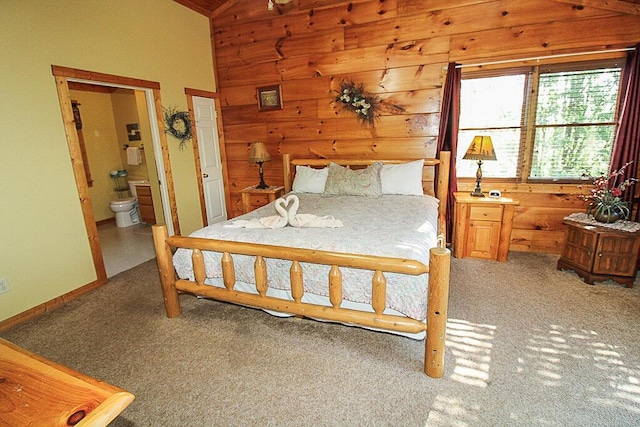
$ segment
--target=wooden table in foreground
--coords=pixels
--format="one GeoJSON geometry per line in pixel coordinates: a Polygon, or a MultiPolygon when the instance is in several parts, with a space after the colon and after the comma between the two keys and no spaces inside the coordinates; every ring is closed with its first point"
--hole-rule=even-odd
{"type": "Polygon", "coordinates": [[[134,395],[111,385],[82,374],[27,351],[7,341],[0,338],[0,426],[106,426],[124,410],[134,399],[134,395]]]}

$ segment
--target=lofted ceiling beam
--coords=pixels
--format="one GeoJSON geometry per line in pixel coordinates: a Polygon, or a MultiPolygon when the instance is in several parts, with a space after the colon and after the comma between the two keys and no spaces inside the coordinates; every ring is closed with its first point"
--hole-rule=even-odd
{"type": "Polygon", "coordinates": [[[572,4],[578,6],[586,6],[616,12],[634,15],[640,15],[640,4],[632,2],[619,0],[551,0],[560,3],[572,4]]]}
{"type": "Polygon", "coordinates": [[[174,0],[175,2],[180,4],[197,12],[205,16],[210,17],[211,13],[225,3],[224,0],[206,1],[208,0],[174,0]]]}
{"type": "MultiPolygon", "coordinates": [[[[228,0],[222,4],[216,8],[217,9],[211,11],[210,16],[212,19],[215,18],[239,2],[241,0],[228,0]]],[[[266,8],[266,4],[265,2],[265,6],[266,8]]]]}
{"type": "MultiPolygon", "coordinates": [[[[620,13],[640,16],[640,2],[619,0],[550,0],[559,3],[570,4],[575,6],[590,7],[620,13]]],[[[230,8],[237,4],[241,0],[173,0],[176,2],[197,12],[210,18],[214,18],[230,8]]],[[[456,7],[462,7],[468,5],[482,3],[489,0],[432,0],[432,4],[428,8],[441,8],[445,3],[449,8],[453,5],[456,7]]]]}

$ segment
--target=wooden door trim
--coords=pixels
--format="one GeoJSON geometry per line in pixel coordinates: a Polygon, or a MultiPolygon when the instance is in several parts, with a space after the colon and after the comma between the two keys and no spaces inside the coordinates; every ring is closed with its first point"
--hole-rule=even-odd
{"type": "MultiPolygon", "coordinates": [[[[213,99],[216,116],[216,121],[220,158],[222,170],[224,192],[227,217],[231,217],[230,212],[231,197],[229,187],[229,180],[227,164],[226,148],[224,137],[220,98],[218,93],[189,88],[185,88],[185,93],[187,96],[187,102],[189,114],[194,127],[196,129],[195,115],[193,108],[193,96],[213,99]]],[[[204,188],[201,177],[202,173],[199,150],[197,135],[197,129],[193,134],[193,150],[197,179],[202,219],[204,227],[209,225],[206,210],[206,204],[204,196],[204,188]]]]}
{"type": "Polygon", "coordinates": [[[196,177],[202,221],[203,226],[208,226],[208,221],[206,213],[206,205],[204,195],[204,187],[202,181],[202,171],[199,153],[199,147],[195,115],[193,104],[193,96],[187,93],[187,104],[189,116],[193,127],[195,130],[192,134],[192,139],[193,153],[196,172],[196,177]]]}
{"type": "Polygon", "coordinates": [[[96,283],[103,284],[107,282],[107,276],[97,230],[97,226],[95,222],[95,218],[91,201],[79,139],[76,131],[70,95],[66,77],[55,76],[56,86],[58,94],[64,127],[73,170],[81,206],[85,223],[85,227],[88,237],[97,278],[96,283]]]}
{"type": "Polygon", "coordinates": [[[84,219],[97,277],[97,281],[106,283],[107,279],[102,252],[99,241],[96,223],[84,169],[84,165],[74,120],[68,83],[68,79],[75,79],[86,80],[109,84],[135,87],[146,90],[152,89],[156,115],[156,123],[158,127],[164,168],[165,180],[174,230],[175,234],[180,234],[177,208],[166,134],[162,131],[164,124],[160,92],[160,84],[156,82],[89,71],[52,65],[52,73],[55,79],[68,146],[84,219]]]}

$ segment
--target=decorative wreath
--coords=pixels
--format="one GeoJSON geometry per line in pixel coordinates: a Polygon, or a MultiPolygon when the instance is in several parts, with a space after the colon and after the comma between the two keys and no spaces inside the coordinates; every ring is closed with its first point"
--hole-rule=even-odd
{"type": "Polygon", "coordinates": [[[363,125],[368,126],[373,126],[375,121],[379,114],[378,108],[381,100],[376,96],[366,91],[362,83],[356,83],[350,80],[343,80],[341,83],[340,91],[335,91],[334,102],[338,104],[342,109],[352,112],[363,125]]]}
{"type": "Polygon", "coordinates": [[[163,109],[166,127],[165,132],[180,140],[180,149],[184,148],[186,142],[192,138],[192,126],[188,111],[180,111],[175,108],[167,108],[163,109]]]}

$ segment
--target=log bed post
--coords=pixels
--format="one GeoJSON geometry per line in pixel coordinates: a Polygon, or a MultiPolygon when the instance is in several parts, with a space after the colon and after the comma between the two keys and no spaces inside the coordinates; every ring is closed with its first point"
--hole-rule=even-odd
{"type": "MultiPolygon", "coordinates": [[[[448,201],[449,181],[451,156],[451,152],[447,151],[441,151],[440,154],[438,168],[436,192],[436,198],[440,199],[438,222],[438,234],[445,234],[445,239],[451,240],[452,236],[446,236],[447,228],[446,220],[447,216],[448,201]]],[[[450,214],[453,215],[452,211],[450,214]]]]}
{"type": "Polygon", "coordinates": [[[152,230],[155,250],[160,276],[163,295],[167,317],[172,318],[181,315],[181,309],[177,290],[175,286],[176,280],[175,271],[172,262],[172,254],[170,246],[167,243],[168,233],[166,225],[153,225],[152,230]]]}
{"type": "Polygon", "coordinates": [[[291,156],[288,152],[283,155],[283,164],[284,186],[284,192],[285,194],[289,193],[292,189],[292,182],[293,180],[291,175],[292,173],[291,164],[290,159],[291,161],[291,156]]]}
{"type": "Polygon", "coordinates": [[[424,371],[429,377],[440,378],[444,375],[444,365],[446,334],[446,327],[448,315],[448,303],[450,272],[450,252],[439,239],[439,245],[430,250],[428,295],[427,310],[427,335],[425,341],[425,364],[424,371]]]}

